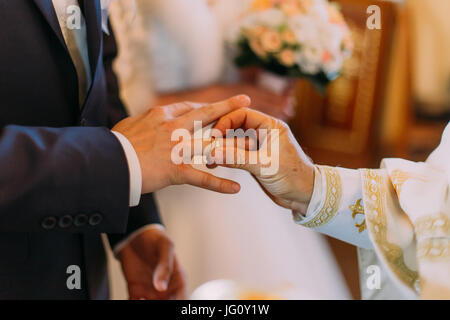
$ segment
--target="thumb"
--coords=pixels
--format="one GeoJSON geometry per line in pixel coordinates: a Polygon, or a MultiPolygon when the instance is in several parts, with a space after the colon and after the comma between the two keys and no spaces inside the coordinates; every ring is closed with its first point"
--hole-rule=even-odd
{"type": "Polygon", "coordinates": [[[168,288],[171,276],[172,276],[174,260],[174,253],[173,246],[170,242],[166,241],[160,245],[159,254],[159,260],[154,272],[153,279],[153,284],[156,289],[161,292],[166,291],[168,288]]]}

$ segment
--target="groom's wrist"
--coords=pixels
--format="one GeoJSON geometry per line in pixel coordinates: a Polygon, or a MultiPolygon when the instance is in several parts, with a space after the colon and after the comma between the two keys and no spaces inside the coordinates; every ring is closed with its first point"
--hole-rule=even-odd
{"type": "Polygon", "coordinates": [[[121,254],[123,248],[130,244],[131,241],[144,232],[150,230],[156,229],[160,230],[165,231],[165,230],[164,226],[158,223],[153,223],[155,224],[149,224],[142,227],[132,233],[125,238],[114,246],[113,246],[112,250],[116,258],[120,258],[120,252],[121,254]]]}

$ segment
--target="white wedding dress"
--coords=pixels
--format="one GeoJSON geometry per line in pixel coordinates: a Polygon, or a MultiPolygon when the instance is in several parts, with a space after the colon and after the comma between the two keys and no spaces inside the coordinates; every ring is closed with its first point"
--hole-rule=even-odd
{"type": "MultiPolygon", "coordinates": [[[[216,175],[237,181],[241,184],[241,192],[237,195],[223,195],[185,185],[168,187],[156,193],[157,202],[165,225],[176,246],[178,256],[187,273],[190,292],[203,283],[217,279],[229,279],[246,286],[285,298],[304,299],[346,299],[350,296],[335,260],[324,238],[320,235],[294,224],[290,212],[274,204],[247,172],[218,168],[211,171],[216,175]]],[[[245,0],[136,0],[136,17],[133,18],[134,11],[125,0],[112,7],[111,17],[121,52],[116,67],[122,88],[122,97],[135,115],[144,109],[152,95],[162,92],[182,90],[213,83],[223,79],[230,69],[225,61],[223,36],[227,26],[242,10],[245,0]]]]}

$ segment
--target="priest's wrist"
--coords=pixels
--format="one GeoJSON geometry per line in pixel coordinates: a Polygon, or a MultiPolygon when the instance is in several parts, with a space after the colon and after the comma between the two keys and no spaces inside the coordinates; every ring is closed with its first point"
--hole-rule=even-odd
{"type": "Polygon", "coordinates": [[[295,189],[298,190],[297,195],[291,205],[292,210],[299,213],[303,216],[306,216],[307,211],[312,199],[315,188],[316,175],[317,171],[314,165],[312,164],[305,164],[302,171],[300,180],[295,189]]]}

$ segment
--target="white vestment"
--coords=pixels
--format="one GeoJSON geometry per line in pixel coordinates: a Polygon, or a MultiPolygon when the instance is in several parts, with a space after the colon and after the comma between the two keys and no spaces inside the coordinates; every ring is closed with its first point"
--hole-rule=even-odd
{"type": "Polygon", "coordinates": [[[425,162],[418,163],[400,159],[383,159],[380,169],[369,169],[353,170],[320,166],[316,167],[315,187],[312,200],[305,218],[294,213],[295,220],[300,224],[358,246],[362,295],[366,299],[383,299],[450,298],[450,123],[444,132],[441,143],[425,162]]]}

